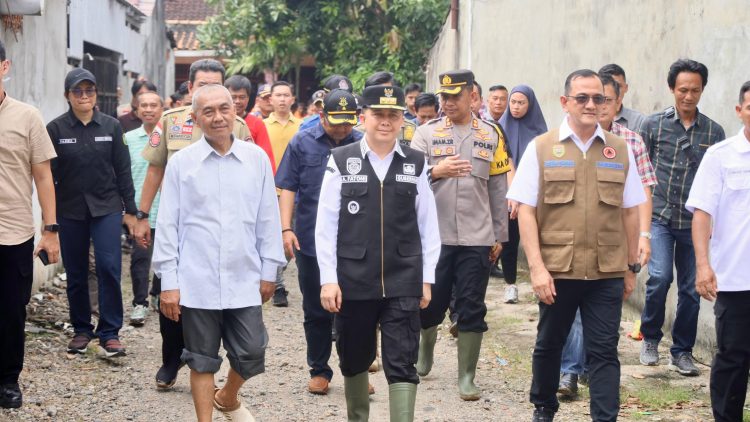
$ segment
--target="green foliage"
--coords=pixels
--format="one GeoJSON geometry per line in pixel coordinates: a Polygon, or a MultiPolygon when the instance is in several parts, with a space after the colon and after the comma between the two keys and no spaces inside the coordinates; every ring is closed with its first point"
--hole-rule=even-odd
{"type": "Polygon", "coordinates": [[[393,72],[401,83],[424,82],[424,64],[430,47],[440,31],[449,10],[450,0],[207,0],[210,4],[220,6],[221,13],[211,19],[199,32],[199,38],[205,47],[216,49],[229,60],[229,72],[243,72],[271,69],[281,74],[297,66],[306,53],[315,57],[319,76],[324,77],[333,73],[345,74],[351,79],[357,89],[361,90],[365,79],[373,72],[383,70],[393,72]]]}

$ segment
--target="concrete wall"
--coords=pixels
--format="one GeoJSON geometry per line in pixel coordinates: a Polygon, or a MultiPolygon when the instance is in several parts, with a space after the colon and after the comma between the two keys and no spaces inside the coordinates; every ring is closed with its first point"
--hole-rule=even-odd
{"type": "MultiPolygon", "coordinates": [[[[741,127],[734,113],[739,87],[750,78],[750,55],[748,49],[750,38],[750,11],[745,0],[686,0],[678,2],[663,0],[632,0],[624,2],[606,2],[591,0],[460,0],[458,31],[450,30],[448,20],[432,49],[427,64],[427,85],[429,90],[435,91],[439,73],[452,68],[471,68],[484,88],[500,83],[510,87],[523,83],[534,87],[549,127],[557,126],[563,117],[559,101],[566,75],[578,68],[598,69],[604,64],[615,62],[625,68],[630,88],[624,104],[647,114],[672,105],[673,99],[666,82],[668,67],[678,58],[688,57],[706,64],[709,69],[709,81],[699,106],[700,110],[723,125],[728,135],[736,133],[741,127]]],[[[713,351],[715,344],[712,304],[701,299],[697,355],[706,358],[713,351]]],[[[643,305],[647,275],[644,269],[626,315],[638,319],[643,305]]],[[[672,326],[676,304],[676,288],[673,284],[668,298],[666,332],[672,326]]]]}
{"type": "Polygon", "coordinates": [[[428,88],[434,91],[439,73],[452,67],[470,67],[485,88],[498,82],[510,87],[523,83],[534,87],[549,125],[555,126],[563,118],[559,100],[566,75],[577,68],[590,68],[597,70],[604,64],[616,62],[626,70],[630,89],[625,99],[626,105],[646,113],[660,110],[672,104],[673,98],[665,81],[669,65],[678,58],[688,57],[706,64],[709,69],[709,82],[700,104],[700,110],[723,125],[728,134],[733,134],[741,127],[733,113],[740,85],[750,78],[750,56],[747,52],[750,39],[750,11],[745,0],[686,0],[678,2],[663,0],[631,0],[624,2],[606,2],[590,0],[460,0],[458,31],[452,31],[446,26],[428,58],[427,80],[428,88]],[[451,51],[444,40],[452,36],[455,32],[458,51],[451,51]],[[453,55],[459,55],[458,63],[453,62],[453,55]]]}

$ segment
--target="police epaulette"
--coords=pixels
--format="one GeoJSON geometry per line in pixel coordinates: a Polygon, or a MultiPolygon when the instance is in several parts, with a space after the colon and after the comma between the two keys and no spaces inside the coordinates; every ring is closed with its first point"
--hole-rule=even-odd
{"type": "Polygon", "coordinates": [[[430,120],[423,124],[433,124],[438,122],[443,118],[441,117],[437,117],[434,119],[430,120]]]}
{"type": "Polygon", "coordinates": [[[497,134],[499,139],[505,140],[504,134],[502,130],[498,124],[496,122],[485,119],[480,119],[480,120],[494,128],[497,134]]]}
{"type": "Polygon", "coordinates": [[[162,115],[162,117],[167,115],[172,114],[179,112],[181,112],[190,107],[191,106],[180,106],[182,107],[173,108],[164,112],[162,115]]]}

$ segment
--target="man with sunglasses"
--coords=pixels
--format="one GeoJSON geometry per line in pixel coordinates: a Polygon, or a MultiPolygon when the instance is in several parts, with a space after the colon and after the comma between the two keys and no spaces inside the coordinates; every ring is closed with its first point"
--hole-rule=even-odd
{"type": "Polygon", "coordinates": [[[132,234],[136,221],[135,192],[131,175],[130,157],[119,121],[96,110],[97,93],[95,76],[86,69],[77,68],[70,71],[65,79],[65,96],[70,107],[68,111],[49,123],[47,129],[58,157],[52,160],[52,172],[55,182],[61,250],[67,274],[67,293],[74,336],[67,348],[69,353],[85,353],[90,341],[96,336],[108,357],[125,355],[125,347],[120,343],[118,334],[123,322],[123,308],[121,288],[121,224],[125,224],[132,234]],[[90,239],[93,240],[98,285],[99,319],[97,327],[92,326],[88,284],[88,262],[90,239]]]}
{"type": "Polygon", "coordinates": [[[566,78],[564,95],[559,99],[567,115],[559,127],[540,136],[531,141],[521,161],[507,198],[521,203],[518,215],[521,239],[528,259],[534,293],[539,300],[540,319],[532,363],[532,381],[530,400],[535,406],[533,422],[551,422],[559,407],[557,396],[562,349],[578,308],[580,307],[590,375],[591,419],[597,421],[616,421],[619,410],[620,365],[617,354],[618,332],[622,304],[635,287],[635,275],[639,269],[637,245],[638,231],[638,206],[646,200],[633,154],[624,139],[603,131],[598,122],[598,116],[606,100],[601,80],[593,70],[583,69],[572,73],[566,78]]]}

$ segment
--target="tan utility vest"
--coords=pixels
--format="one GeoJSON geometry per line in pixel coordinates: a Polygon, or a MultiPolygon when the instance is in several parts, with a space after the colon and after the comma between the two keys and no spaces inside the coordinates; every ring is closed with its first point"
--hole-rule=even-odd
{"type": "Polygon", "coordinates": [[[627,267],[627,246],[622,217],[622,207],[625,182],[629,166],[627,145],[624,139],[605,132],[606,144],[597,138],[585,154],[569,139],[558,141],[559,130],[552,130],[538,137],[535,142],[540,169],[538,201],[536,210],[539,232],[541,255],[546,268],[554,279],[584,279],[591,280],[623,277],[627,267]]]}

